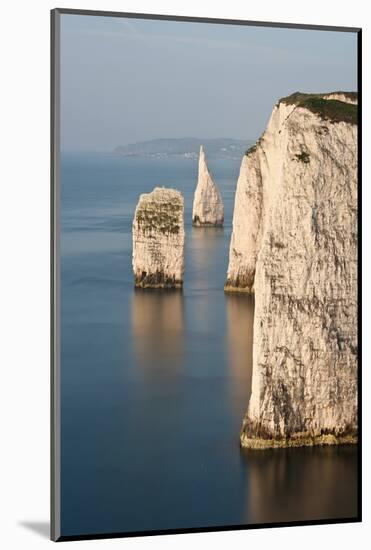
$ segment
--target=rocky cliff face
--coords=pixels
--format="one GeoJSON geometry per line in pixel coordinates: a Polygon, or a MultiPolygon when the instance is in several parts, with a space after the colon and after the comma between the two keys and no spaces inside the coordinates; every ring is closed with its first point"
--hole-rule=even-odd
{"type": "Polygon", "coordinates": [[[243,158],[237,186],[226,290],[255,291],[255,305],[252,392],[241,434],[241,446],[257,448],[356,442],[357,431],[357,109],[355,105],[321,95],[295,94],[280,101],[274,108],[266,132],[243,158]]]}
{"type": "Polygon", "coordinates": [[[220,193],[212,178],[207,166],[203,148],[201,145],[200,150],[197,187],[195,192],[193,206],[192,221],[194,226],[222,226],[224,221],[224,207],[220,193]]]}
{"type": "Polygon", "coordinates": [[[162,188],[155,188],[150,194],[141,194],[136,208],[133,223],[133,267],[136,287],[167,288],[182,288],[184,265],[184,200],[182,195],[178,190],[162,188]]]}

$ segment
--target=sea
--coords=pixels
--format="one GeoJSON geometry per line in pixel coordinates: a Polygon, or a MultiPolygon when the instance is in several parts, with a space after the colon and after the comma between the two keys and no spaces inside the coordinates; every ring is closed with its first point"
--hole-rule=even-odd
{"type": "Polygon", "coordinates": [[[61,457],[61,533],[65,536],[237,527],[260,524],[353,518],[357,513],[357,450],[355,446],[248,451],[239,449],[239,433],[251,390],[254,301],[252,297],[224,293],[235,191],[241,160],[208,159],[209,167],[221,192],[225,207],[225,228],[193,228],[191,222],[193,196],[197,179],[197,160],[182,158],[127,158],[108,153],[63,153],[61,157],[61,457]],[[157,185],[181,190],[185,199],[185,267],[183,291],[135,290],[132,269],[132,222],[139,195],[153,190],[157,185]]]}

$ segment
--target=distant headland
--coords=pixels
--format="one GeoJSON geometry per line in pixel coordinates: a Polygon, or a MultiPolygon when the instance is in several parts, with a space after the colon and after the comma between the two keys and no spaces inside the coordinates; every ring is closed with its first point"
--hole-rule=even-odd
{"type": "Polygon", "coordinates": [[[208,157],[214,157],[226,159],[241,159],[247,148],[253,144],[254,140],[249,139],[217,138],[212,139],[202,138],[187,137],[183,138],[162,138],[139,142],[126,145],[121,145],[115,148],[114,152],[118,155],[126,157],[140,157],[161,158],[180,157],[192,159],[198,159],[200,147],[202,144],[208,152],[208,157]]]}

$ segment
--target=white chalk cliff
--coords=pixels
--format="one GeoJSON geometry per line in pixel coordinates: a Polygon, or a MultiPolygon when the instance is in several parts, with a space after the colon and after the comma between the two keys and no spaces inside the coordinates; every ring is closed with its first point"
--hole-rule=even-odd
{"type": "Polygon", "coordinates": [[[240,440],[243,447],[259,448],[321,444],[354,443],[357,439],[357,107],[354,103],[355,94],[343,94],[348,101],[339,101],[331,94],[313,95],[296,93],[282,100],[274,107],[267,129],[254,147],[247,152],[242,161],[236,192],[226,290],[255,292],[252,393],[243,423],[240,440]]]}
{"type": "Polygon", "coordinates": [[[212,178],[206,163],[205,155],[202,145],[200,148],[198,172],[198,180],[195,192],[193,205],[192,222],[194,226],[222,226],[224,221],[224,208],[221,196],[218,188],[212,178]]]}
{"type": "Polygon", "coordinates": [[[139,201],[136,208],[133,223],[133,268],[135,280],[135,286],[145,288],[181,288],[183,283],[184,259],[184,200],[182,194],[177,190],[166,188],[156,188],[150,193],[140,195],[139,201]]]}

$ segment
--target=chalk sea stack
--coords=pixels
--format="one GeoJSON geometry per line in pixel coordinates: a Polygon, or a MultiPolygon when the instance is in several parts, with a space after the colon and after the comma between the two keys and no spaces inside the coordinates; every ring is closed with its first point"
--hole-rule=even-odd
{"type": "Polygon", "coordinates": [[[193,205],[192,222],[195,227],[219,226],[223,226],[224,218],[224,208],[221,196],[218,188],[214,182],[207,166],[203,147],[201,144],[199,157],[198,176],[197,186],[195,192],[193,205]]]}
{"type": "Polygon", "coordinates": [[[241,446],[256,449],[324,444],[356,443],[357,437],[357,109],[355,93],[335,92],[331,94],[294,94],[280,100],[274,108],[266,132],[243,157],[236,192],[226,289],[255,293],[252,391],[240,438],[241,446]]]}
{"type": "Polygon", "coordinates": [[[184,200],[182,194],[174,189],[156,187],[151,193],[140,195],[139,201],[136,208],[133,223],[133,267],[136,287],[143,288],[181,288],[183,283],[184,259],[184,200]]]}

